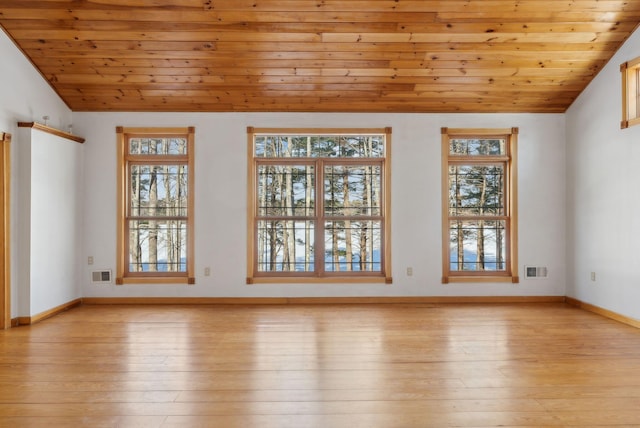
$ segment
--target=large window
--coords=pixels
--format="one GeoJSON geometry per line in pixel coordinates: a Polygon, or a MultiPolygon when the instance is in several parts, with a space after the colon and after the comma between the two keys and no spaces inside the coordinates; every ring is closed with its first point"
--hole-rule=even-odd
{"type": "Polygon", "coordinates": [[[248,282],[290,281],[346,281],[391,282],[390,264],[389,157],[390,129],[336,129],[322,130],[294,129],[249,129],[249,198],[248,282]]]}
{"type": "Polygon", "coordinates": [[[194,283],[193,236],[193,161],[194,128],[119,128],[117,130],[119,152],[118,243],[117,283],[122,284],[126,282],[194,283]]]}
{"type": "Polygon", "coordinates": [[[505,129],[454,129],[442,128],[443,175],[443,282],[518,281],[517,266],[517,234],[516,153],[517,128],[505,129]]]}
{"type": "Polygon", "coordinates": [[[622,115],[621,128],[626,128],[640,123],[640,57],[624,63],[620,66],[622,86],[622,115]]]}

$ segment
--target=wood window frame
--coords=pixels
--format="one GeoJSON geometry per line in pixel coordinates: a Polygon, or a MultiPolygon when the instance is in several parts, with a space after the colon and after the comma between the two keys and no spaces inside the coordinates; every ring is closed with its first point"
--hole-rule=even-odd
{"type": "MultiPolygon", "coordinates": [[[[391,265],[391,136],[392,131],[391,127],[383,128],[261,128],[247,127],[248,156],[247,227],[247,284],[266,283],[383,283],[392,284],[391,265]],[[292,273],[288,274],[270,274],[259,273],[257,269],[257,244],[256,219],[258,214],[257,199],[257,163],[254,154],[254,137],[259,134],[286,135],[355,135],[378,134],[385,135],[385,149],[384,156],[381,160],[382,170],[382,190],[381,194],[382,226],[383,232],[381,258],[381,272],[369,272],[333,273],[322,275],[305,273],[301,274],[292,273]]],[[[343,159],[345,164],[349,163],[347,159],[343,159]]]]}
{"type": "MultiPolygon", "coordinates": [[[[517,211],[518,203],[517,180],[517,150],[518,128],[448,128],[444,127],[441,130],[442,174],[442,283],[467,282],[505,282],[518,283],[518,218],[517,211]],[[506,250],[506,262],[505,271],[450,271],[450,225],[451,217],[449,213],[449,183],[450,149],[449,145],[452,138],[488,138],[490,137],[506,138],[506,155],[501,157],[505,167],[505,195],[506,199],[505,212],[507,235],[505,240],[506,250]]],[[[476,161],[470,156],[455,161],[459,164],[468,159],[471,164],[476,161]]]]}
{"type": "Polygon", "coordinates": [[[11,327],[11,311],[10,256],[11,251],[10,244],[10,183],[11,173],[10,150],[11,134],[0,132],[0,163],[2,170],[0,177],[0,239],[4,245],[0,251],[0,329],[6,329],[11,327]]]}
{"type": "Polygon", "coordinates": [[[640,123],[640,56],[620,65],[622,88],[622,111],[621,130],[640,123]]]}
{"type": "Polygon", "coordinates": [[[116,285],[130,284],[195,284],[194,241],[194,200],[195,182],[194,159],[195,127],[116,127],[118,153],[117,196],[117,248],[116,285]],[[168,275],[161,272],[130,275],[127,268],[129,256],[127,230],[126,223],[128,219],[128,204],[129,168],[128,139],[134,137],[171,137],[171,136],[187,138],[187,149],[186,162],[188,169],[187,222],[186,272],[173,273],[168,275]]]}

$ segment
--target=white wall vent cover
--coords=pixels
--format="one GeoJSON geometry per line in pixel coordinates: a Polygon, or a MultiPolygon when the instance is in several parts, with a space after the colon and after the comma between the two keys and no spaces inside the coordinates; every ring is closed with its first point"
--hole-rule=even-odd
{"type": "Polygon", "coordinates": [[[92,282],[95,283],[111,283],[111,270],[103,270],[101,271],[93,271],[92,274],[92,282]]]}
{"type": "Polygon", "coordinates": [[[548,272],[547,267],[533,266],[525,266],[525,278],[530,279],[541,278],[545,278],[548,276],[548,272]]]}

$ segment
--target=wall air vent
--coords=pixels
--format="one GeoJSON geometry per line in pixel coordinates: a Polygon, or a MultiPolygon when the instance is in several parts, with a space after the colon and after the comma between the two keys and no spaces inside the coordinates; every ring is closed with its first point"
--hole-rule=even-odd
{"type": "Polygon", "coordinates": [[[525,266],[525,278],[530,279],[545,278],[548,276],[548,272],[547,267],[535,266],[525,266]]]}
{"type": "Polygon", "coordinates": [[[92,274],[92,282],[95,283],[111,283],[111,277],[112,279],[111,270],[102,270],[100,271],[93,271],[92,274]]]}

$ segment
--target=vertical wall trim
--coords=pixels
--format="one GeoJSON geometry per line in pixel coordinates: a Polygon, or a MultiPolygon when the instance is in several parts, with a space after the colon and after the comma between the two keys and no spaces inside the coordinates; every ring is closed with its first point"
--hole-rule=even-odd
{"type": "Polygon", "coordinates": [[[10,235],[10,179],[11,175],[10,162],[10,149],[11,135],[6,133],[0,133],[0,164],[2,167],[2,171],[0,175],[0,239],[4,245],[0,251],[0,329],[6,329],[11,327],[11,285],[10,262],[11,258],[10,235]]]}

